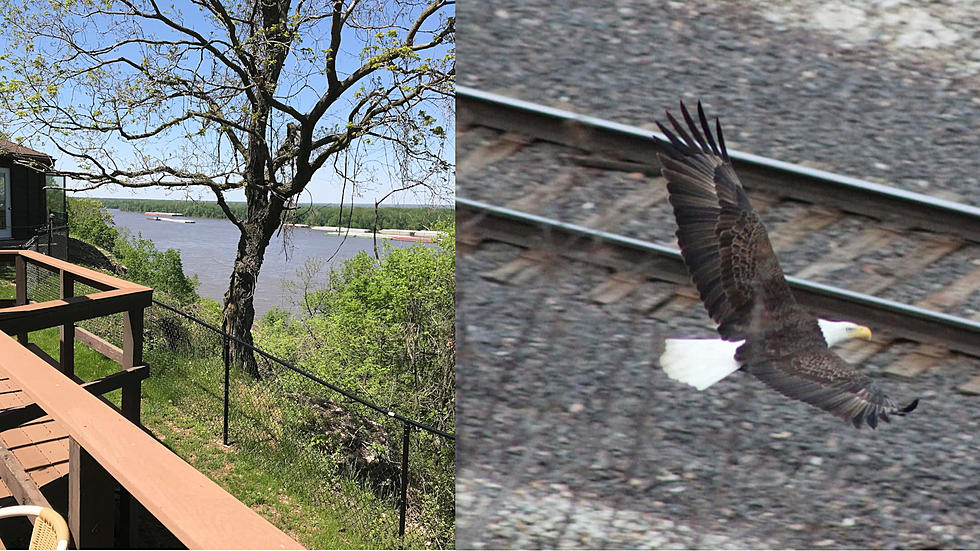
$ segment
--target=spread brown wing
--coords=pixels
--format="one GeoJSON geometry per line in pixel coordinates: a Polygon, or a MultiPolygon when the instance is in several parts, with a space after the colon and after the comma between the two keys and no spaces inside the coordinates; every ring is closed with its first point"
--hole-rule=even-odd
{"type": "Polygon", "coordinates": [[[765,229],[735,173],[726,149],[720,123],[716,121],[717,142],[712,133],[700,102],[698,106],[699,125],[695,122],[682,102],[681,109],[687,128],[667,113],[672,129],[657,123],[669,142],[660,142],[666,154],[659,156],[678,227],[677,235],[682,255],[709,315],[719,324],[718,331],[725,339],[746,341],[737,351],[737,358],[744,369],[786,396],[809,403],[860,427],[863,422],[875,428],[879,419],[887,421],[889,415],[904,415],[916,407],[918,400],[901,409],[897,408],[873,383],[828,349],[816,319],[797,304],[781,269],[765,229]]]}
{"type": "Polygon", "coordinates": [[[863,422],[876,429],[879,419],[888,423],[890,414],[902,416],[917,408],[918,398],[903,408],[897,408],[869,378],[859,373],[846,362],[825,347],[815,347],[788,357],[767,361],[751,360],[745,365],[747,371],[774,389],[791,398],[803,401],[826,411],[859,428],[863,422]]]}
{"type": "MultiPolygon", "coordinates": [[[[661,142],[666,154],[659,155],[678,227],[677,236],[682,255],[708,313],[719,325],[718,332],[728,340],[745,339],[748,333],[763,334],[779,330],[779,323],[789,314],[801,314],[781,269],[764,227],[732,167],[725,145],[720,123],[716,119],[716,142],[699,101],[698,108],[700,129],[682,102],[681,109],[687,128],[667,112],[673,131],[658,123],[661,130],[670,142],[661,142]]],[[[802,335],[820,335],[816,319],[811,317],[802,335]]]]}

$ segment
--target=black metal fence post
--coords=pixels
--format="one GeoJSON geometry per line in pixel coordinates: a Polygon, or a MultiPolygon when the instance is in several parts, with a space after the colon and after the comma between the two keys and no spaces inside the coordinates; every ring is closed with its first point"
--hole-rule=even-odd
{"type": "Polygon", "coordinates": [[[226,447],[229,443],[229,392],[230,370],[229,345],[227,335],[224,338],[223,352],[224,374],[224,402],[223,425],[223,442],[226,447]]]}
{"type": "Polygon", "coordinates": [[[403,537],[405,533],[407,502],[407,493],[409,470],[409,445],[411,426],[407,423],[403,423],[404,428],[402,462],[401,493],[399,529],[399,536],[403,537]]]}

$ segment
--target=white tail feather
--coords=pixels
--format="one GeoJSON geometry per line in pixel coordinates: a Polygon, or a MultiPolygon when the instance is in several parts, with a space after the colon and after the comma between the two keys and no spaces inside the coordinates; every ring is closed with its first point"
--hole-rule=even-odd
{"type": "Polygon", "coordinates": [[[666,339],[665,349],[660,358],[660,364],[670,378],[693,386],[700,391],[705,389],[739,369],[739,365],[735,359],[736,350],[745,341],[726,341],[719,339],[666,339]]]}
{"type": "MultiPolygon", "coordinates": [[[[699,390],[703,390],[738,370],[740,366],[734,358],[737,348],[745,341],[726,341],[719,339],[666,339],[665,349],[660,358],[660,364],[670,378],[693,386],[699,390]]],[[[871,334],[869,329],[850,322],[831,321],[819,319],[818,324],[829,347],[852,338],[865,338],[870,340],[871,334]]]]}

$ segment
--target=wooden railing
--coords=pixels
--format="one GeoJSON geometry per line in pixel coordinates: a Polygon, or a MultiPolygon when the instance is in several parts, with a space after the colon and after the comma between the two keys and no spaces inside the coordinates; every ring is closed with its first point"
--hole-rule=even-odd
{"type": "MultiPolygon", "coordinates": [[[[30,251],[0,251],[0,263],[14,261],[17,289],[14,301],[0,301],[0,366],[34,403],[0,412],[0,431],[46,414],[63,424],[69,435],[68,520],[73,539],[79,548],[110,548],[118,544],[114,539],[116,513],[113,492],[116,484],[136,499],[188,548],[234,549],[238,548],[299,549],[300,545],[166,448],[139,426],[141,382],[149,373],[142,359],[143,311],[151,302],[152,289],[30,251]],[[120,365],[121,371],[95,381],[83,382],[74,374],[74,340],[80,340],[120,365]],[[59,299],[29,303],[27,269],[30,264],[59,275],[59,299]],[[124,316],[121,348],[74,325],[79,321],[122,312],[124,316]],[[60,352],[57,361],[28,342],[28,332],[50,327],[61,327],[60,352]],[[121,408],[117,409],[99,395],[121,387],[121,408]],[[75,282],[83,283],[99,291],[83,296],[75,296],[75,282]]],[[[10,479],[24,478],[23,468],[3,471],[10,479]]],[[[21,498],[44,499],[29,488],[19,492],[21,498]]],[[[120,515],[124,522],[130,516],[125,498],[120,515]]]]}
{"type": "Polygon", "coordinates": [[[146,370],[125,371],[142,365],[142,343],[144,311],[151,303],[153,289],[28,250],[0,251],[0,263],[15,263],[16,297],[12,304],[0,302],[0,321],[0,330],[8,334],[16,334],[19,342],[78,382],[74,372],[74,340],[82,342],[119,364],[122,370],[117,381],[122,389],[122,413],[133,423],[140,424],[140,381],[147,376],[146,370]],[[30,264],[59,278],[59,299],[29,303],[27,269],[30,264]],[[121,312],[123,316],[121,349],[101,338],[77,326],[76,322],[121,312]],[[59,357],[56,361],[27,341],[29,332],[56,326],[60,327],[60,346],[59,357]],[[100,292],[80,296],[75,294],[75,282],[90,286],[100,292]]]}

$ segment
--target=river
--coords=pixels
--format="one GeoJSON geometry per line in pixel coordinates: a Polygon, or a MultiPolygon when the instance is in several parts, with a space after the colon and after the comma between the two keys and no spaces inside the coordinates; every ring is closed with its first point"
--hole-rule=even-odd
{"type": "MultiPolygon", "coordinates": [[[[185,273],[197,275],[200,284],[198,294],[221,301],[227,289],[239,238],[239,230],[229,220],[196,218],[194,224],[183,224],[149,220],[145,214],[109,209],[117,227],[128,228],[134,235],[141,234],[144,238],[151,239],[160,250],[179,249],[185,273]]],[[[298,299],[285,287],[284,282],[299,281],[296,271],[303,267],[308,258],[327,259],[333,256],[332,262],[322,264],[324,270],[340,266],[343,261],[364,250],[373,255],[373,240],[364,238],[330,236],[323,232],[304,228],[289,229],[285,247],[282,232],[273,237],[267,250],[257,286],[254,302],[257,317],[277,306],[295,312],[298,299]]],[[[401,248],[412,246],[411,242],[386,240],[394,247],[401,248]]],[[[326,275],[322,272],[315,281],[324,281],[326,275]]]]}

